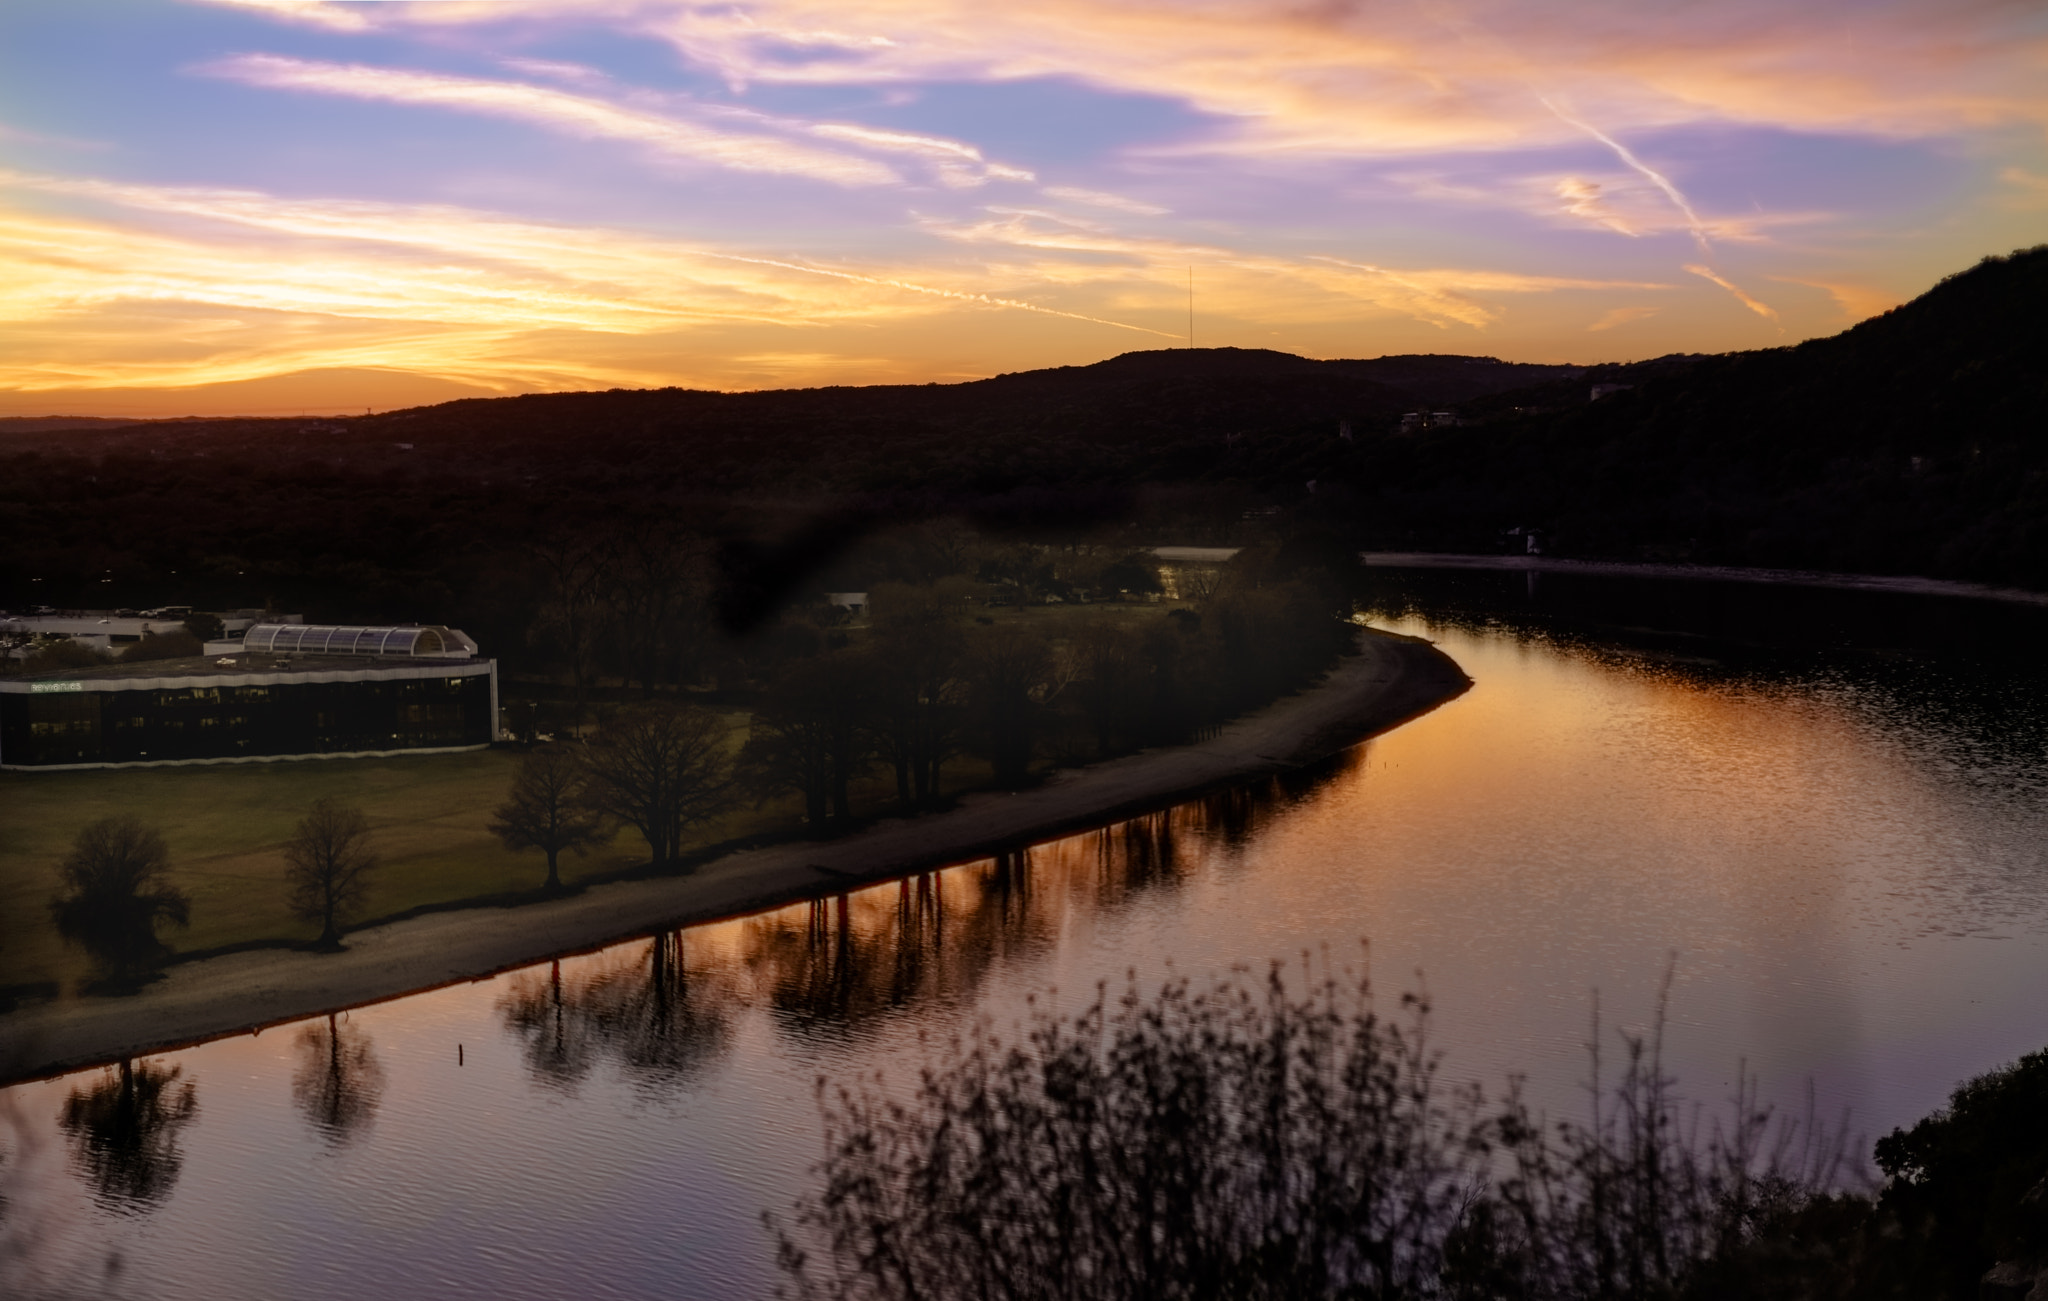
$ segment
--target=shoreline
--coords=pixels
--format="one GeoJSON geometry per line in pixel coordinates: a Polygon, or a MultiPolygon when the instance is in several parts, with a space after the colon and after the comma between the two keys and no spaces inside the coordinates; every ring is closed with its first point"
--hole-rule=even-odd
{"type": "Polygon", "coordinates": [[[1424,641],[1366,629],[1355,654],[1340,661],[1322,681],[1225,726],[1210,740],[1132,754],[1053,774],[1036,788],[969,795],[947,813],[888,819],[837,840],[784,843],[727,855],[684,875],[605,884],[561,899],[506,908],[478,907],[433,913],[350,933],[339,955],[268,949],[223,955],[177,966],[135,996],[66,998],[0,1015],[0,1087],[55,1075],[491,976],[565,954],[585,952],[660,931],[739,917],[908,875],[974,861],[1136,816],[1222,787],[1319,762],[1454,699],[1472,684],[1453,660],[1424,641]]]}
{"type": "MultiPolygon", "coordinates": [[[[1365,568],[1475,570],[1558,573],[1600,577],[1732,582],[1781,585],[1999,601],[2018,604],[2048,605],[2048,592],[1963,581],[1911,576],[1873,575],[1810,570],[1619,561],[1581,560],[1537,555],[1387,552],[1360,552],[1359,559],[1365,568]]],[[[1152,555],[1166,563],[1222,564],[1242,548],[1234,547],[1163,546],[1151,548],[1152,555]]]]}

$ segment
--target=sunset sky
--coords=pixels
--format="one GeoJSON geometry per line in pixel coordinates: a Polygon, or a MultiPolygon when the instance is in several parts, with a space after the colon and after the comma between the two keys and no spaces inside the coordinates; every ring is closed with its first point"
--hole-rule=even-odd
{"type": "Polygon", "coordinates": [[[665,385],[723,388],[962,379],[1185,344],[1192,277],[1197,345],[1275,348],[1322,358],[1436,351],[1576,362],[1772,346],[1841,330],[1987,255],[2048,240],[2048,7],[2037,0],[1298,0],[733,0],[7,0],[0,7],[0,414],[162,414],[379,409],[475,393],[665,385]]]}

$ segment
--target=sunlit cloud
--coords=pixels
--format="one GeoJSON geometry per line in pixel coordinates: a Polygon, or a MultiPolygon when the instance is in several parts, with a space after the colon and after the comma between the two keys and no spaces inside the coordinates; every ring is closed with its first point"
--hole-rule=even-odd
{"type": "MultiPolygon", "coordinates": [[[[2048,10],[2007,0],[1745,0],[1649,6],[1594,0],[1437,0],[1397,7],[1352,0],[1040,0],[1026,7],[956,0],[179,0],[194,23],[158,25],[63,96],[34,83],[40,47],[0,48],[0,79],[32,88],[9,99],[0,144],[19,171],[0,200],[0,385],[180,383],[344,364],[412,370],[499,388],[625,383],[753,384],[800,379],[925,379],[1083,361],[1183,337],[1192,268],[1203,342],[1287,347],[1326,356],[1464,348],[1527,360],[1594,360],[1575,351],[1654,332],[1660,345],[1704,352],[1829,331],[1898,302],[1980,256],[2035,241],[2048,195],[2048,10]]],[[[52,51],[122,38],[57,5],[52,51]]]]}
{"type": "Polygon", "coordinates": [[[188,0],[192,2],[255,12],[277,20],[346,32],[360,32],[369,30],[373,23],[359,6],[329,3],[324,0],[188,0]]]}
{"type": "Polygon", "coordinates": [[[1769,278],[1780,283],[1796,284],[1823,291],[1835,304],[1844,320],[1849,323],[1858,322],[1883,313],[1899,305],[1903,300],[1896,294],[1865,284],[1776,275],[1769,278]]]}
{"type": "Polygon", "coordinates": [[[1632,239],[1668,234],[1707,238],[1711,243],[1769,243],[1781,229],[1810,226],[1836,219],[1836,214],[1811,211],[1752,211],[1728,214],[1682,213],[1659,190],[1632,172],[1590,173],[1580,172],[1493,176],[1482,183],[1423,172],[1397,172],[1384,178],[1405,195],[1428,202],[1516,212],[1553,227],[1602,229],[1632,239]]]}
{"type": "MultiPolygon", "coordinates": [[[[540,359],[493,360],[515,336],[545,332],[628,336],[701,327],[760,325],[812,331],[826,324],[896,319],[949,305],[1037,314],[1169,338],[1170,333],[961,286],[692,245],[611,230],[568,229],[449,208],[281,199],[257,193],[152,187],[0,174],[0,184],[200,222],[174,232],[17,211],[0,212],[0,260],[15,271],[0,289],[0,322],[41,324],[54,341],[48,348],[17,347],[0,366],[0,385],[19,388],[161,383],[174,373],[190,384],[251,377],[283,364],[421,366],[474,381],[523,383],[563,370],[540,359]],[[76,352],[77,338],[62,338],[62,326],[110,310],[139,311],[152,338],[127,338],[96,362],[76,352]],[[272,337],[282,316],[326,322],[333,337],[272,337]],[[185,332],[172,358],[156,356],[166,310],[185,332]],[[227,326],[244,312],[261,314],[252,324],[227,326]],[[215,323],[194,335],[189,321],[215,323]],[[251,231],[271,238],[252,246],[251,231]]],[[[573,367],[586,381],[604,376],[573,367]]]]}
{"type": "Polygon", "coordinates": [[[1102,208],[1111,209],[1139,216],[1159,216],[1168,214],[1169,209],[1116,194],[1070,186],[1048,186],[1043,191],[1047,196],[1102,208]]]}
{"type": "Polygon", "coordinates": [[[1716,121],[1911,135],[2003,122],[2048,121],[2037,86],[2047,36],[2030,7],[1985,0],[1859,8],[1853,42],[1844,42],[1837,8],[1737,0],[1713,6],[1530,5],[1506,0],[1402,9],[1344,3],[1307,7],[1266,0],[1221,0],[1196,7],[1150,5],[1136,0],[1051,0],[1020,9],[949,0],[766,0],[749,4],[653,3],[612,7],[613,21],[659,34],[695,62],[737,83],[846,84],[1072,75],[1108,87],[1171,96],[1238,125],[1210,143],[1215,147],[1397,152],[1421,148],[1496,148],[1512,142],[1556,141],[1577,130],[1542,111],[1539,99],[1569,93],[1581,122],[1601,122],[1604,133],[1716,121]]]}
{"type": "Polygon", "coordinates": [[[209,74],[254,86],[432,106],[515,119],[574,136],[625,141],[644,145],[669,155],[737,170],[799,176],[848,185],[875,185],[900,179],[894,171],[872,160],[816,149],[768,136],[730,132],[535,85],[352,64],[337,64],[258,54],[217,61],[203,69],[209,74]]]}
{"type": "Polygon", "coordinates": [[[1611,309],[1586,328],[1590,332],[1603,332],[1649,318],[1657,314],[1658,308],[1644,306],[1625,306],[1611,309]]]}
{"type": "MultiPolygon", "coordinates": [[[[934,234],[964,243],[1001,245],[1053,254],[1111,256],[1159,286],[1177,289],[1181,271],[1197,267],[1214,308],[1250,322],[1318,318],[1370,309],[1397,313],[1440,328],[1455,324],[1483,330],[1500,316],[1486,296],[1576,290],[1635,290],[1665,287],[1650,283],[1447,268],[1396,269],[1328,256],[1290,259],[1207,244],[1118,234],[1096,225],[1028,210],[991,209],[986,217],[964,223],[928,218],[923,225],[934,234]]],[[[1095,262],[1077,265],[1074,274],[1098,277],[1114,273],[1095,262]]],[[[1057,274],[1043,261],[1030,263],[1035,276],[1050,277],[1057,274]]]]}

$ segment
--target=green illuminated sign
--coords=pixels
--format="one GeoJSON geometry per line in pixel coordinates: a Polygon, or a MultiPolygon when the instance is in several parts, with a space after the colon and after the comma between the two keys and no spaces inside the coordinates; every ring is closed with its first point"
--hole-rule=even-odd
{"type": "Polygon", "coordinates": [[[66,682],[33,682],[29,684],[31,694],[78,692],[83,691],[83,683],[76,681],[66,682]]]}

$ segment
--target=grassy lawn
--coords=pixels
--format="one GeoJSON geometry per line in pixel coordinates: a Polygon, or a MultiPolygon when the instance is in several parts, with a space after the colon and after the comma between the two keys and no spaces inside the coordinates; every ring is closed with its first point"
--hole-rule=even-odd
{"type": "MultiPolygon", "coordinates": [[[[546,873],[542,854],[506,852],[486,829],[492,809],[503,800],[521,759],[517,752],[494,750],[447,755],[63,772],[0,772],[0,987],[55,979],[68,987],[91,973],[85,954],[58,938],[46,907],[57,888],[57,867],[79,829],[96,818],[130,813],[164,833],[171,851],[173,880],[192,900],[192,925],[165,935],[177,949],[191,950],[261,939],[312,939],[318,928],[288,914],[282,845],[313,801],[325,795],[366,810],[380,862],[365,915],[378,917],[421,905],[539,887],[546,873]]],[[[1093,619],[1143,622],[1164,616],[1171,604],[1036,607],[981,611],[991,623],[1036,626],[1058,641],[1093,619]]],[[[800,808],[794,797],[741,808],[700,831],[699,845],[796,827],[800,808]]],[[[571,882],[647,861],[645,842],[630,827],[588,857],[563,855],[563,875],[571,882]]],[[[852,789],[857,812],[883,811],[894,798],[893,779],[880,767],[852,789]]],[[[986,763],[963,756],[948,762],[943,785],[950,794],[987,786],[991,776],[986,763]]]]}
{"type": "MultiPolygon", "coordinates": [[[[189,950],[269,938],[312,939],[318,928],[290,916],[281,846],[313,800],[328,795],[366,810],[380,862],[365,915],[384,915],[420,905],[538,887],[546,874],[540,852],[508,853],[487,830],[491,810],[503,800],[521,759],[514,751],[485,751],[448,755],[48,773],[0,772],[0,987],[56,979],[68,988],[92,973],[84,952],[59,940],[46,907],[57,888],[57,867],[80,827],[101,817],[129,812],[163,832],[170,847],[173,879],[191,898],[192,925],[164,935],[178,949],[189,950]]],[[[797,826],[798,805],[788,799],[741,807],[700,832],[699,845],[797,826]]],[[[646,862],[647,846],[630,827],[588,857],[562,856],[563,876],[570,882],[646,862]]],[[[857,808],[880,809],[893,797],[893,783],[880,771],[854,788],[857,808]]],[[[946,788],[957,791],[988,782],[987,765],[961,758],[948,766],[946,788]]]]}

